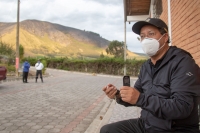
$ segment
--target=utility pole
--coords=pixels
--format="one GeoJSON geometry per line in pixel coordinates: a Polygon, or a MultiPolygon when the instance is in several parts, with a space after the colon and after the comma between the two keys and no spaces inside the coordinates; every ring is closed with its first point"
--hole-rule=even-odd
{"type": "MultiPolygon", "coordinates": [[[[124,62],[126,62],[126,21],[124,21],[124,62]]],[[[126,63],[124,66],[124,77],[126,74],[126,63]]]]}
{"type": "Polygon", "coordinates": [[[168,32],[169,30],[168,35],[169,33],[170,41],[169,46],[173,45],[172,44],[172,38],[171,25],[171,0],[168,0],[168,32]]]}
{"type": "Polygon", "coordinates": [[[17,12],[17,28],[16,32],[17,30],[16,35],[16,59],[15,63],[16,67],[16,75],[18,78],[19,74],[18,76],[19,64],[19,18],[20,14],[19,16],[20,12],[20,0],[16,0],[18,1],[17,12]]]}

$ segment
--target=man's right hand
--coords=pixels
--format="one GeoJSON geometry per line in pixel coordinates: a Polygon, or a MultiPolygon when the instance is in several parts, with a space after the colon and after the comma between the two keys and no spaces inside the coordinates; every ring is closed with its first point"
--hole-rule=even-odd
{"type": "Polygon", "coordinates": [[[102,89],[105,93],[110,99],[114,99],[115,97],[116,92],[117,94],[117,89],[114,85],[110,84],[109,84],[102,89]]]}

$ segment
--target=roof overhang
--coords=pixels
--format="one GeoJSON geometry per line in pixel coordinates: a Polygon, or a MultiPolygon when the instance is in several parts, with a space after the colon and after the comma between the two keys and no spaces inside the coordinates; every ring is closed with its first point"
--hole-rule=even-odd
{"type": "Polygon", "coordinates": [[[161,15],[162,9],[162,1],[160,0],[123,0],[124,6],[124,20],[125,22],[138,21],[145,20],[149,17],[159,17],[160,13],[161,15]]]}
{"type": "Polygon", "coordinates": [[[144,20],[150,16],[150,10],[151,0],[123,0],[124,4],[124,19],[125,23],[127,20],[128,22],[133,21],[137,21],[144,20]]]}
{"type": "Polygon", "coordinates": [[[127,16],[127,21],[129,22],[136,21],[140,21],[145,20],[149,17],[151,16],[148,15],[138,15],[134,16],[127,16]]]}

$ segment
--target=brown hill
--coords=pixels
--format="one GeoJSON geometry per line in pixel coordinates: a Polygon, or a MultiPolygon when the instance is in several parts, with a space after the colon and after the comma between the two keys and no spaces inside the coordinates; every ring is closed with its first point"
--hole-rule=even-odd
{"type": "MultiPolygon", "coordinates": [[[[109,41],[101,37],[100,36],[99,34],[87,31],[83,31],[78,29],[67,27],[57,24],[55,24],[47,22],[35,20],[26,20],[21,22],[20,23],[20,44],[24,45],[25,51],[25,55],[27,56],[44,55],[63,56],[67,56],[72,55],[76,56],[77,55],[75,54],[89,56],[87,55],[94,56],[99,56],[109,44],[109,41]]],[[[0,22],[0,33],[1,41],[11,44],[15,49],[16,39],[16,23],[4,23],[0,22]]]]}
{"type": "MultiPolygon", "coordinates": [[[[105,49],[109,44],[111,42],[103,38],[98,34],[90,31],[81,30],[52,23],[44,21],[34,20],[26,20],[21,22],[20,23],[20,44],[24,46],[25,52],[25,56],[80,56],[99,57],[99,55],[103,52],[106,56],[105,49]]],[[[0,22],[0,41],[5,42],[12,45],[15,50],[16,40],[16,23],[6,23],[0,22]]],[[[129,57],[131,57],[140,58],[141,56],[137,54],[135,54],[129,51],[129,57]]]]}
{"type": "Polygon", "coordinates": [[[38,36],[45,36],[46,33],[50,39],[60,43],[63,44],[69,45],[71,43],[69,38],[65,35],[72,35],[70,36],[80,41],[87,42],[87,43],[96,45],[99,47],[104,48],[108,46],[109,42],[109,41],[103,38],[101,38],[99,34],[87,31],[83,31],[78,29],[73,28],[47,22],[44,21],[32,20],[21,21],[21,27],[25,30],[26,30],[30,33],[34,34],[38,36]]]}

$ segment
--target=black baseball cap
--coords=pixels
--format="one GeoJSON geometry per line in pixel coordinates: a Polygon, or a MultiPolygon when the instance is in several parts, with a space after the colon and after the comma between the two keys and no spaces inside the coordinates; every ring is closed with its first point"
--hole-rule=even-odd
{"type": "Polygon", "coordinates": [[[141,28],[146,25],[151,25],[161,29],[165,30],[166,34],[168,31],[168,27],[165,22],[160,19],[156,18],[148,18],[144,21],[139,21],[135,23],[132,27],[132,31],[137,34],[139,35],[140,33],[141,28]]]}

